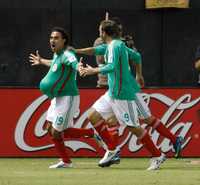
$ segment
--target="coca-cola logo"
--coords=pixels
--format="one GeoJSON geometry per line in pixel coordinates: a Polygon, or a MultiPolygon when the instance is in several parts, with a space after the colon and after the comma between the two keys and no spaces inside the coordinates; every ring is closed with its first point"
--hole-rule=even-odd
{"type": "MultiPolygon", "coordinates": [[[[143,96],[148,105],[153,99],[157,101],[161,104],[165,105],[167,108],[164,113],[161,117],[161,120],[166,127],[170,128],[172,133],[178,133],[185,138],[185,143],[184,141],[183,148],[189,143],[192,138],[191,135],[188,134],[193,124],[192,120],[187,120],[186,122],[180,121],[185,112],[199,103],[200,97],[192,100],[191,94],[186,94],[182,96],[175,100],[172,99],[162,94],[158,93],[146,94],[148,93],[143,93],[143,96]]],[[[45,150],[53,147],[53,144],[51,144],[40,146],[32,146],[25,141],[25,136],[26,128],[28,125],[31,118],[37,109],[47,100],[47,96],[44,95],[39,97],[29,105],[21,115],[17,123],[15,131],[15,143],[21,150],[30,152],[35,151],[45,150]]],[[[143,146],[137,142],[136,136],[127,133],[119,145],[120,148],[127,144],[129,152],[135,152],[139,151],[143,146]]],[[[65,141],[65,145],[70,148],[74,151],[76,151],[80,149],[84,149],[92,151],[96,151],[96,149],[92,146],[86,142],[75,140],[69,140],[65,141]]],[[[160,136],[158,132],[151,130],[149,130],[152,136],[153,140],[163,152],[168,152],[173,149],[172,145],[168,139],[164,139],[158,143],[159,138],[160,136]]],[[[47,133],[47,131],[43,129],[45,123],[46,113],[45,111],[35,123],[34,131],[34,136],[39,137],[45,136],[47,133]]],[[[87,117],[87,109],[84,112],[75,123],[74,127],[78,128],[82,127],[87,117]]],[[[119,130],[119,136],[123,136],[125,132],[125,127],[120,125],[119,130]]],[[[87,127],[91,127],[91,123],[87,123],[87,127]]],[[[145,123],[141,127],[146,127],[145,123]]]]}

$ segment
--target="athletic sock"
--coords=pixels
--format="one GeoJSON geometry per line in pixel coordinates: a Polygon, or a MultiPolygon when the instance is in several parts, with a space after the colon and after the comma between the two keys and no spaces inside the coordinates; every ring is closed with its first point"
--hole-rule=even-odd
{"type": "Polygon", "coordinates": [[[160,150],[156,147],[151,138],[147,132],[146,130],[144,133],[139,139],[141,142],[152,155],[154,157],[159,157],[161,154],[160,150]]]}
{"type": "Polygon", "coordinates": [[[64,144],[64,140],[62,138],[58,139],[52,138],[52,140],[55,146],[55,148],[59,156],[62,160],[63,162],[67,163],[71,163],[70,157],[69,156],[66,151],[65,145],[64,144]]]}
{"type": "Polygon", "coordinates": [[[118,125],[116,126],[110,126],[107,128],[109,133],[111,134],[109,135],[112,135],[113,140],[113,144],[115,147],[116,148],[118,146],[119,142],[119,138],[118,125]]]}
{"type": "Polygon", "coordinates": [[[165,126],[160,120],[155,118],[155,119],[152,124],[153,129],[155,129],[157,131],[163,136],[167,138],[174,144],[176,143],[176,136],[171,133],[169,129],[165,127],[165,126]]]}
{"type": "Polygon", "coordinates": [[[116,149],[116,145],[113,135],[110,133],[109,132],[107,128],[107,126],[104,120],[99,120],[101,121],[98,121],[94,127],[101,137],[106,144],[109,150],[114,150],[116,149]]]}

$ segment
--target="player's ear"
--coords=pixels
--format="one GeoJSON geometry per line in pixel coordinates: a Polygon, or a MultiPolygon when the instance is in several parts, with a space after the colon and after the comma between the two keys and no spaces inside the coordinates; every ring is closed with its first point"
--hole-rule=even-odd
{"type": "Polygon", "coordinates": [[[64,46],[65,45],[67,45],[66,40],[67,39],[63,39],[64,46]]]}

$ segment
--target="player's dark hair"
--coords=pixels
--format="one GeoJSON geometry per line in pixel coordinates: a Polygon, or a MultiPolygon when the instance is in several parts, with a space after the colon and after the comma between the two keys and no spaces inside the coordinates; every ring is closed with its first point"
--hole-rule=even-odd
{"type": "Polygon", "coordinates": [[[118,17],[111,17],[110,20],[114,21],[118,26],[119,27],[119,31],[122,32],[123,32],[123,26],[120,18],[118,17]]]}
{"type": "Polygon", "coordinates": [[[65,29],[61,27],[56,27],[52,28],[51,32],[57,32],[61,33],[63,39],[65,39],[65,44],[64,42],[65,47],[69,45],[69,35],[65,29]]]}
{"type": "Polygon", "coordinates": [[[120,36],[120,31],[118,26],[114,21],[110,20],[105,20],[101,22],[101,26],[102,30],[103,31],[109,36],[115,38],[119,38],[120,36]]]}
{"type": "Polygon", "coordinates": [[[122,39],[122,40],[125,44],[126,46],[137,51],[136,47],[135,46],[134,39],[133,41],[133,36],[131,35],[125,35],[122,39]]]}

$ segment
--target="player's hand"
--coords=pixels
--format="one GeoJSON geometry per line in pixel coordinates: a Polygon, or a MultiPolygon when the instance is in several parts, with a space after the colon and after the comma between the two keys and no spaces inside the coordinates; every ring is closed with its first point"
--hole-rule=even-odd
{"type": "Polygon", "coordinates": [[[41,55],[40,57],[39,52],[37,49],[36,54],[31,53],[29,56],[29,61],[33,67],[35,65],[40,65],[41,63],[41,55]]]}
{"type": "Polygon", "coordinates": [[[81,67],[83,68],[79,71],[81,76],[84,77],[89,75],[93,75],[99,72],[98,71],[97,69],[90,66],[91,65],[86,64],[86,67],[81,67]]]}
{"type": "Polygon", "coordinates": [[[139,84],[141,88],[143,88],[145,84],[144,79],[144,78],[141,74],[140,76],[136,76],[136,80],[139,84]]]}
{"type": "Polygon", "coordinates": [[[84,66],[83,61],[83,57],[81,57],[78,64],[78,71],[80,72],[83,68],[84,66]]]}

